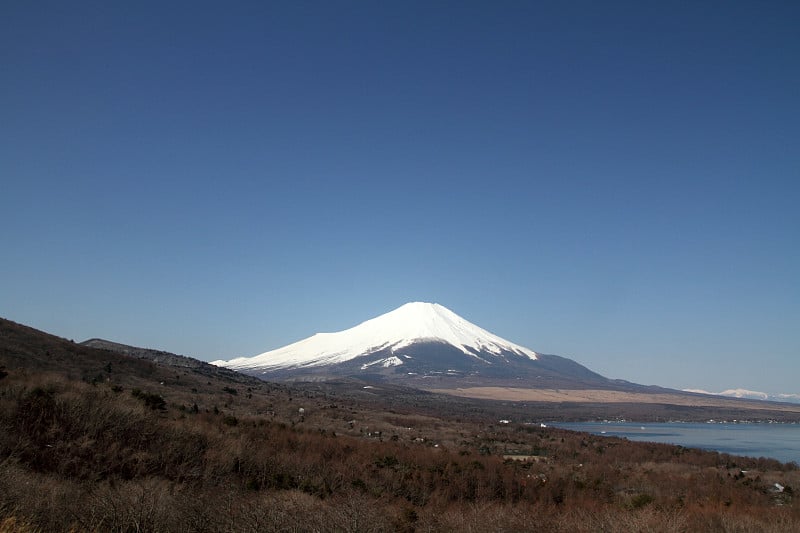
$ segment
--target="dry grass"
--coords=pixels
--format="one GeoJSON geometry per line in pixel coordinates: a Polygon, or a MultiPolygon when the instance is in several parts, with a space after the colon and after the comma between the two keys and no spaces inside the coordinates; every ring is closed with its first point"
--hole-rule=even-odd
{"type": "Polygon", "coordinates": [[[458,419],[385,401],[268,384],[232,381],[187,370],[120,361],[91,350],[83,357],[79,348],[49,340],[41,347],[66,366],[45,372],[34,366],[37,346],[23,346],[27,358],[0,356],[9,374],[0,381],[0,533],[7,531],[519,531],[785,531],[800,530],[800,510],[788,492],[779,498],[768,490],[776,481],[787,487],[800,487],[800,471],[768,459],[749,459],[658,444],[641,443],[516,424],[496,424],[495,414],[468,413],[458,419]],[[504,460],[505,455],[545,457],[540,463],[504,460]]]}
{"type": "Polygon", "coordinates": [[[496,387],[470,387],[450,389],[428,389],[433,392],[471,398],[510,401],[549,402],[612,403],[640,403],[727,408],[734,408],[743,411],[775,411],[800,414],[800,405],[773,403],[767,403],[760,401],[746,401],[738,399],[726,399],[703,395],[634,393],[635,392],[584,389],[578,390],[556,389],[539,389],[496,387]]]}

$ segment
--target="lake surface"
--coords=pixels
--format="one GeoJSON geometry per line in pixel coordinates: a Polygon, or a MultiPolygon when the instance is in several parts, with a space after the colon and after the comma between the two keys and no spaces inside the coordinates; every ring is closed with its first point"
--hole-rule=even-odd
{"type": "Polygon", "coordinates": [[[644,441],[673,444],[753,457],[767,457],[777,459],[783,462],[796,462],[800,465],[800,424],[754,423],[644,423],[622,422],[583,422],[579,423],[551,423],[555,427],[609,436],[624,437],[633,441],[644,441]]]}

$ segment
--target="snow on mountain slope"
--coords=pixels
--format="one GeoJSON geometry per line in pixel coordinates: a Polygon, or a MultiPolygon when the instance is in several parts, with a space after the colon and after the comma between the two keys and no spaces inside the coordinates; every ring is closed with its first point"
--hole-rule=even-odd
{"type": "Polygon", "coordinates": [[[772,394],[739,388],[737,389],[730,389],[720,392],[710,392],[705,390],[695,389],[683,389],[684,392],[688,392],[745,399],[783,402],[792,403],[800,403],[800,394],[789,394],[785,393],[777,394],[772,394]]]}
{"type": "MultiPolygon", "coordinates": [[[[469,356],[477,358],[478,353],[500,356],[507,351],[536,361],[538,355],[533,351],[505,340],[471,323],[439,304],[412,302],[404,305],[390,312],[362,323],[352,328],[334,333],[319,333],[296,343],[252,357],[235,358],[229,361],[215,361],[211,364],[239,370],[257,369],[275,369],[313,367],[342,363],[360,356],[389,349],[392,353],[418,342],[439,342],[449,344],[469,356]]],[[[400,359],[396,358],[390,364],[403,364],[400,359]]]]}

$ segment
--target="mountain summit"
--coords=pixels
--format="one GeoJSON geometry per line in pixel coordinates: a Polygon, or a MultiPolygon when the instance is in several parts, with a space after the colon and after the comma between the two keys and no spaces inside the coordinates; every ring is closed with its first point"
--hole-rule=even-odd
{"type": "Polygon", "coordinates": [[[422,380],[429,385],[432,379],[456,383],[512,384],[520,386],[608,386],[611,381],[572,361],[558,356],[541,354],[506,340],[479,327],[439,304],[419,302],[412,302],[346,330],[334,333],[319,333],[290,345],[254,356],[214,362],[212,364],[271,379],[316,379],[346,376],[356,376],[420,384],[422,380]]]}
{"type": "Polygon", "coordinates": [[[493,359],[508,353],[536,360],[537,354],[533,351],[505,340],[471,323],[443,306],[434,303],[412,302],[346,330],[334,333],[321,333],[279,349],[248,358],[239,358],[228,361],[216,361],[212,364],[239,370],[262,369],[284,369],[294,367],[316,367],[342,363],[376,353],[391,354],[391,358],[383,362],[387,366],[398,366],[410,357],[404,354],[412,345],[436,343],[451,347],[470,357],[483,360],[488,363],[493,359]]]}

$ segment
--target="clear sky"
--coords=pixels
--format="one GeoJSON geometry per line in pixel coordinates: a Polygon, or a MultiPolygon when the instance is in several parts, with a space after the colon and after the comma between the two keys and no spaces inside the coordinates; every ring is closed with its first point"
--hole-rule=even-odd
{"type": "Polygon", "coordinates": [[[98,337],[210,359],[255,355],[322,331],[342,330],[413,300],[437,302],[502,337],[538,351],[570,357],[605,375],[647,384],[711,390],[740,387],[770,392],[800,391],[800,2],[544,2],[303,2],[47,2],[6,0],[0,8],[0,315],[77,341],[98,337]]]}

